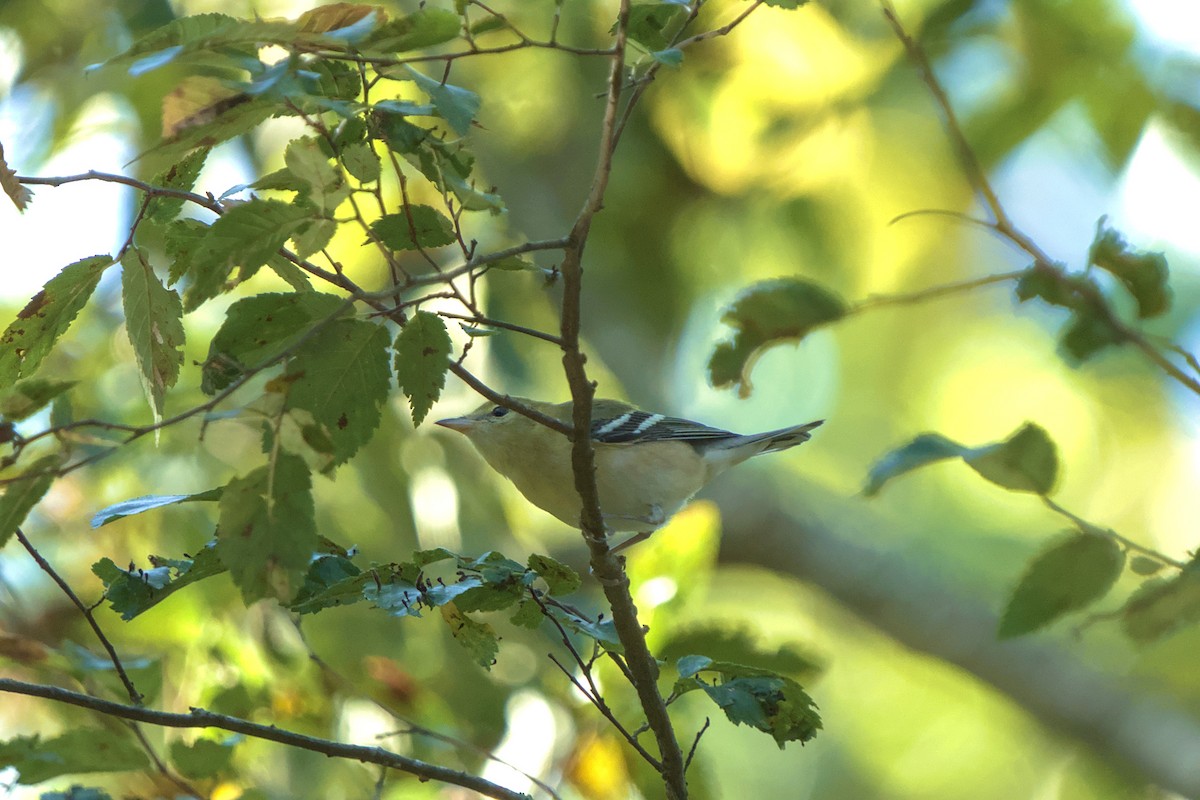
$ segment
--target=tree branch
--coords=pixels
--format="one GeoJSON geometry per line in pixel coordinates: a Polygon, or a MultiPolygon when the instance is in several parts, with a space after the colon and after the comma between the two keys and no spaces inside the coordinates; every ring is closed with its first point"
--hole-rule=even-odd
{"type": "Polygon", "coordinates": [[[498,800],[530,800],[528,796],[467,773],[400,755],[382,748],[340,743],[193,707],[189,713],[172,713],[104,700],[57,687],[4,678],[0,678],[0,691],[40,698],[88,709],[119,718],[170,728],[215,728],[322,754],[327,756],[374,764],[408,773],[422,780],[433,780],[466,788],[498,800]]]}

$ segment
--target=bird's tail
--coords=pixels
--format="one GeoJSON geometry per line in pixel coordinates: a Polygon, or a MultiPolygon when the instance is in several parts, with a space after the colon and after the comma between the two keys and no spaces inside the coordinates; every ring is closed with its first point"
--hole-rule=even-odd
{"type": "Polygon", "coordinates": [[[782,450],[795,446],[807,441],[811,438],[811,431],[823,424],[824,420],[819,420],[809,423],[755,435],[754,438],[766,441],[765,447],[759,452],[764,453],[782,450]]]}

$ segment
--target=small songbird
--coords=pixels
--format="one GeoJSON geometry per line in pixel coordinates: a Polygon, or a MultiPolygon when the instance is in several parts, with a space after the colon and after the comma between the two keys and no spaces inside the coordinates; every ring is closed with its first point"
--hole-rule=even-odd
{"type": "MultiPolygon", "coordinates": [[[[661,526],[715,476],[755,455],[782,450],[808,441],[811,430],[822,424],[823,420],[759,434],[742,435],[683,419],[642,411],[616,400],[596,400],[593,404],[590,434],[594,445],[597,486],[603,518],[609,531],[636,531],[636,535],[612,549],[617,551],[644,539],[661,526]]],[[[503,406],[486,403],[467,416],[439,420],[436,424],[465,434],[491,467],[512,481],[526,499],[574,528],[580,525],[581,501],[574,484],[570,441],[565,435],[503,406]]],[[[572,421],[572,403],[555,404],[513,397],[514,401],[570,425],[572,421]]]]}

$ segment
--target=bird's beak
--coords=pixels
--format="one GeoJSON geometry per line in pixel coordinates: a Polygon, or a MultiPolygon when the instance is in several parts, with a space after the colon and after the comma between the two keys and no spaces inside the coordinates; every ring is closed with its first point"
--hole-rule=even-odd
{"type": "Polygon", "coordinates": [[[465,434],[473,424],[472,420],[466,417],[455,417],[436,421],[435,424],[444,427],[460,432],[465,434]]]}

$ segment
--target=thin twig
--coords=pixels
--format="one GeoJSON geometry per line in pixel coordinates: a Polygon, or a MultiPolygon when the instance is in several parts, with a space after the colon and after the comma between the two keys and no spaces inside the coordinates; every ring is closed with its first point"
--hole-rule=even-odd
{"type": "Polygon", "coordinates": [[[698,731],[686,758],[684,767],[685,771],[689,768],[691,764],[703,734],[707,731],[710,725],[710,718],[706,717],[703,725],[698,731]]]}
{"type": "Polygon", "coordinates": [[[1027,270],[1023,269],[959,282],[938,285],[910,293],[869,296],[851,306],[847,311],[847,315],[863,312],[886,306],[914,304],[950,295],[966,292],[971,290],[1018,279],[1026,274],[1027,270]]]}
{"type": "Polygon", "coordinates": [[[379,765],[411,774],[422,780],[433,780],[463,787],[498,800],[530,800],[529,796],[506,788],[468,773],[425,762],[389,751],[383,748],[347,744],[258,723],[197,708],[191,708],[189,713],[173,713],[109,701],[53,686],[0,678],[0,692],[32,696],[96,711],[111,716],[169,728],[215,728],[322,754],[332,757],[379,765]]]}
{"type": "Polygon", "coordinates": [[[36,548],[19,526],[15,531],[16,538],[38,565],[53,581],[70,601],[80,612],[105,650],[132,703],[140,706],[145,698],[135,687],[113,645],[97,622],[90,608],[83,603],[71,587],[36,548]]]}
{"type": "Polygon", "coordinates": [[[1078,528],[1083,532],[1097,534],[1113,540],[1129,550],[1137,552],[1161,563],[1182,570],[1187,568],[1187,564],[1131,540],[1111,529],[1095,525],[1066,509],[1047,496],[1042,495],[1042,499],[1045,505],[1053,511],[1067,518],[1078,528]]]}

